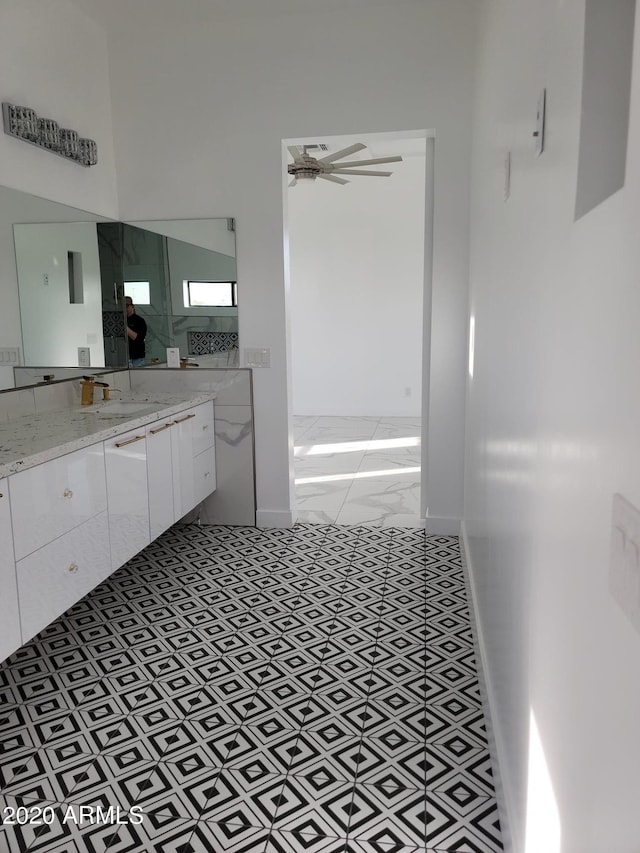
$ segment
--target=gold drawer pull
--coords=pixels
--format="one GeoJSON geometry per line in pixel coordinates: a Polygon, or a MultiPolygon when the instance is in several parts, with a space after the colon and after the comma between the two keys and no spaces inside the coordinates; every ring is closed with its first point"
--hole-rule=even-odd
{"type": "Polygon", "coordinates": [[[73,563],[69,565],[68,570],[69,573],[74,573],[78,572],[79,568],[77,564],[73,563]]]}
{"type": "Polygon", "coordinates": [[[144,435],[138,435],[124,441],[122,442],[116,442],[114,447],[120,448],[128,445],[137,441],[146,439],[144,435]]]}
{"type": "Polygon", "coordinates": [[[73,495],[73,491],[67,488],[63,492],[63,497],[67,498],[71,498],[73,495]]]}
{"type": "Polygon", "coordinates": [[[182,418],[176,420],[174,423],[178,424],[183,422],[189,419],[196,417],[195,413],[191,413],[182,418]]]}
{"type": "Polygon", "coordinates": [[[150,429],[150,434],[154,435],[165,430],[169,428],[174,424],[170,423],[167,423],[162,426],[155,429],[150,429]]]}

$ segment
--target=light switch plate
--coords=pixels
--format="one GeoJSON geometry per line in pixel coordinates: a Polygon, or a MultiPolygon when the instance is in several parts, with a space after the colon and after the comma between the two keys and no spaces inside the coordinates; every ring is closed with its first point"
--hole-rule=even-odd
{"type": "Polygon", "coordinates": [[[78,366],[83,367],[90,367],[90,347],[77,347],[78,357],[78,366]]]}
{"type": "Polygon", "coordinates": [[[613,502],[609,573],[609,588],[613,597],[637,631],[640,633],[640,511],[620,494],[614,494],[613,502]]]}
{"type": "Polygon", "coordinates": [[[0,366],[8,366],[12,367],[20,365],[20,350],[16,347],[0,347],[0,366]]]}
{"type": "Polygon", "coordinates": [[[505,202],[510,198],[511,185],[511,152],[509,151],[505,154],[504,161],[504,177],[503,198],[505,202]]]}
{"type": "Polygon", "coordinates": [[[538,156],[544,151],[545,141],[546,111],[546,89],[543,89],[539,97],[537,105],[536,127],[534,132],[535,144],[535,155],[538,156]]]}
{"type": "Polygon", "coordinates": [[[166,359],[168,368],[180,368],[180,357],[179,348],[170,347],[166,349],[166,359]]]}
{"type": "Polygon", "coordinates": [[[244,351],[244,363],[246,367],[259,368],[268,368],[271,366],[270,361],[270,348],[246,348],[244,351]]]}

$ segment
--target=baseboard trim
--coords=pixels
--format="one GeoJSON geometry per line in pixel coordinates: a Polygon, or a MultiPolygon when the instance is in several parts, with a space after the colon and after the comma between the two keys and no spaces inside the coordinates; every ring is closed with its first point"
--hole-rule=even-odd
{"type": "Polygon", "coordinates": [[[256,527],[261,528],[288,528],[293,526],[297,519],[297,513],[291,510],[274,511],[257,509],[256,512],[256,527]]]}
{"type": "Polygon", "coordinates": [[[460,532],[461,519],[452,517],[425,516],[425,527],[427,535],[451,535],[458,536],[460,532]]]}
{"type": "Polygon", "coordinates": [[[470,597],[470,608],[476,642],[476,651],[480,658],[479,679],[487,716],[487,731],[493,762],[496,797],[502,833],[502,839],[505,853],[516,853],[513,837],[511,816],[515,813],[511,798],[503,783],[502,767],[506,765],[506,745],[499,730],[494,729],[493,721],[498,719],[496,698],[491,681],[482,626],[479,616],[474,570],[465,522],[461,520],[459,530],[462,560],[465,567],[470,597]]]}

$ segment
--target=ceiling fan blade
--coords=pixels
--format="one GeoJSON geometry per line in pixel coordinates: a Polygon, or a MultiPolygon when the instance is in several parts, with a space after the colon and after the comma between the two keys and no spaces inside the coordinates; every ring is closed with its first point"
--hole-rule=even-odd
{"type": "Polygon", "coordinates": [[[288,146],[287,149],[290,155],[293,157],[294,161],[300,157],[301,155],[300,149],[294,146],[288,146]]]}
{"type": "Polygon", "coordinates": [[[365,160],[353,161],[336,164],[338,168],[347,167],[347,168],[351,167],[369,165],[375,165],[384,163],[397,162],[403,161],[401,156],[391,156],[389,157],[377,158],[365,160]]]}
{"type": "MultiPolygon", "coordinates": [[[[358,170],[354,169],[339,169],[335,170],[332,170],[331,175],[341,175],[345,174],[354,175],[383,176],[390,176],[394,173],[385,171],[358,170]]],[[[321,175],[318,177],[327,177],[326,173],[325,175],[321,175]]]]}
{"type": "Polygon", "coordinates": [[[349,183],[349,181],[335,176],[331,174],[322,173],[317,175],[317,177],[326,180],[341,184],[345,184],[349,183]]]}
{"type": "Polygon", "coordinates": [[[324,158],[318,159],[318,163],[326,165],[351,154],[364,149],[367,146],[361,143],[357,143],[332,154],[328,155],[324,158]]]}

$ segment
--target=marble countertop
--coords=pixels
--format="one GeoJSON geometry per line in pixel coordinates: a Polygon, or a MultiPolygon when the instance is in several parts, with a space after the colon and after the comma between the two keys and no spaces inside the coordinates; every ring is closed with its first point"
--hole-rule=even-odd
{"type": "Polygon", "coordinates": [[[60,411],[26,415],[4,423],[0,423],[0,478],[10,475],[138,427],[142,427],[162,417],[169,417],[195,405],[213,400],[216,394],[208,393],[152,393],[120,394],[107,402],[98,402],[92,406],[72,408],[60,411]]]}

